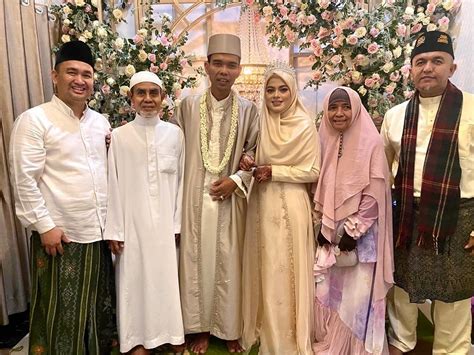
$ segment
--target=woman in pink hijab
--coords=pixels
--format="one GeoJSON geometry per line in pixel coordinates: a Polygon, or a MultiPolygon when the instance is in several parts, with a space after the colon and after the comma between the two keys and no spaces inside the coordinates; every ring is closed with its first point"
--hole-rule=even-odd
{"type": "Polygon", "coordinates": [[[322,163],[320,176],[314,199],[316,214],[321,221],[315,265],[316,287],[315,308],[316,342],[313,346],[314,354],[375,354],[388,353],[385,331],[385,297],[393,282],[392,222],[389,174],[382,141],[372,120],[355,91],[346,87],[338,87],[329,93],[324,100],[324,112],[320,130],[322,163]]]}

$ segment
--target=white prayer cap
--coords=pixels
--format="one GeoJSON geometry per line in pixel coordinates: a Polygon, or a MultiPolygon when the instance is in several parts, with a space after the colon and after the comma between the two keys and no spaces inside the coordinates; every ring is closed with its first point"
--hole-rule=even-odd
{"type": "Polygon", "coordinates": [[[131,77],[130,82],[130,89],[131,89],[137,84],[144,82],[150,82],[156,84],[164,91],[164,87],[163,83],[156,74],[149,71],[141,71],[136,73],[131,77]]]}
{"type": "Polygon", "coordinates": [[[215,34],[209,38],[209,41],[207,55],[209,56],[213,54],[219,53],[235,55],[241,58],[241,46],[240,39],[238,36],[231,34],[215,34]]]}

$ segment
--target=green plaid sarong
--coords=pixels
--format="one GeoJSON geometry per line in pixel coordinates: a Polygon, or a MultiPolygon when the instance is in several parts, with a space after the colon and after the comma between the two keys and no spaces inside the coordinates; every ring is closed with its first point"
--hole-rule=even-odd
{"type": "Polygon", "coordinates": [[[29,354],[78,354],[110,354],[113,345],[117,345],[117,337],[115,311],[115,295],[112,260],[110,252],[104,242],[100,241],[86,244],[72,243],[67,244],[63,243],[64,255],[53,257],[46,254],[43,248],[38,234],[34,231],[31,240],[31,279],[32,287],[31,294],[29,350],[29,354]]]}

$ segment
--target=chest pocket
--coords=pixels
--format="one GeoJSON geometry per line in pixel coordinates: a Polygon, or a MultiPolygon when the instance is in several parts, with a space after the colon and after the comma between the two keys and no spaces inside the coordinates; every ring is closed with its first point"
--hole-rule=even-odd
{"type": "Polygon", "coordinates": [[[158,166],[159,172],[163,173],[172,174],[176,174],[178,169],[178,161],[177,157],[170,155],[164,155],[160,154],[159,156],[158,154],[158,166]]]}

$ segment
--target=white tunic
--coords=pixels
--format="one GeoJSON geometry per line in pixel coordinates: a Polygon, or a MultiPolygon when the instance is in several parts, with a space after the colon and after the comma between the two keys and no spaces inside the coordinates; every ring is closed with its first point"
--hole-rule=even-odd
{"type": "Polygon", "coordinates": [[[174,234],[181,231],[182,175],[184,164],[184,137],[179,127],[156,118],[146,119],[137,115],[134,121],[113,131],[109,155],[109,196],[105,235],[105,239],[123,241],[124,248],[116,263],[117,313],[121,352],[127,352],[139,344],[150,349],[165,343],[180,344],[184,342],[184,336],[179,293],[177,258],[174,234]]]}

